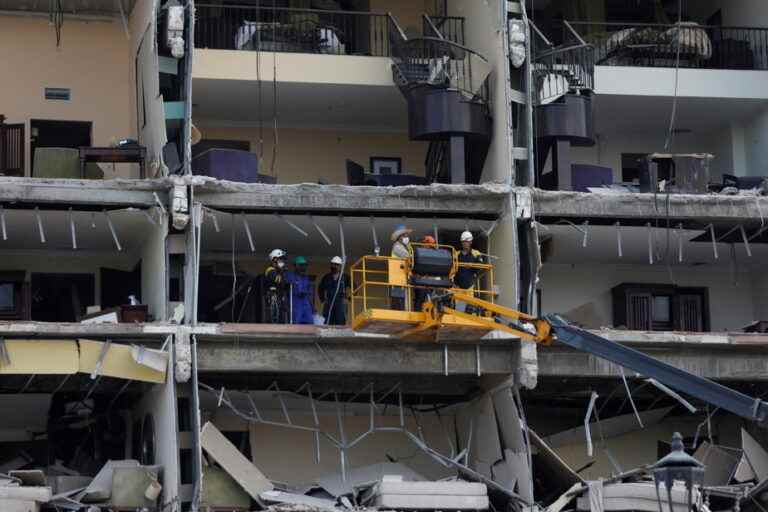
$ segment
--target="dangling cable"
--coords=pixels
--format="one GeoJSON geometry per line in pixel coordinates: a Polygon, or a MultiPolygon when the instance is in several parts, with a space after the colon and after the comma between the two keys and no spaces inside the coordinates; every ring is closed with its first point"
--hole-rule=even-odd
{"type": "Polygon", "coordinates": [[[259,136],[259,156],[258,154],[260,168],[263,163],[264,149],[263,118],[262,114],[263,94],[262,83],[260,71],[261,67],[261,29],[262,25],[261,23],[260,0],[256,0],[256,27],[255,34],[257,39],[256,44],[256,76],[258,91],[257,101],[259,136]]]}
{"type": "Polygon", "coordinates": [[[64,20],[64,14],[61,2],[61,0],[49,0],[49,22],[53,25],[56,36],[56,48],[60,47],[61,37],[61,30],[64,20]]]}
{"type": "Polygon", "coordinates": [[[277,157],[278,145],[278,127],[277,106],[278,102],[277,83],[276,77],[277,73],[276,57],[277,51],[276,45],[274,43],[276,39],[275,35],[277,14],[276,7],[273,3],[273,137],[272,159],[270,169],[270,174],[276,178],[275,169],[275,165],[277,157]]]}

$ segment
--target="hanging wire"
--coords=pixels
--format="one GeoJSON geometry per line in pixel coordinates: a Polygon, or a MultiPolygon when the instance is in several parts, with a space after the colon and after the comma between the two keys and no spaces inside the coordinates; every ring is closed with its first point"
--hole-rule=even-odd
{"type": "Polygon", "coordinates": [[[54,28],[56,36],[56,47],[59,48],[61,41],[61,31],[64,20],[64,12],[62,6],[61,0],[49,0],[49,22],[54,28]]]}
{"type": "MultiPolygon", "coordinates": [[[[277,58],[277,46],[273,44],[273,136],[272,159],[270,169],[270,175],[277,177],[275,167],[278,151],[278,106],[277,73],[277,66],[276,62],[277,58]]],[[[277,19],[276,3],[273,3],[273,41],[276,41],[275,33],[277,25],[276,19],[277,19]]]]}

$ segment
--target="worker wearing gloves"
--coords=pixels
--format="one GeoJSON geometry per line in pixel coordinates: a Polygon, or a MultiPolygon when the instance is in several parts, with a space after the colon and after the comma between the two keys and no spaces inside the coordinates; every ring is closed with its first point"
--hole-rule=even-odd
{"type": "MultiPolygon", "coordinates": [[[[468,231],[464,231],[460,237],[461,248],[458,254],[458,261],[460,265],[458,270],[454,278],[454,281],[457,287],[470,290],[475,287],[478,270],[460,266],[463,263],[484,263],[482,253],[472,247],[473,237],[472,233],[468,231]]],[[[471,313],[472,306],[467,308],[467,312],[471,313]]]]}
{"type": "Polygon", "coordinates": [[[302,256],[297,256],[294,260],[294,272],[287,272],[287,279],[290,286],[292,319],[292,324],[313,324],[314,306],[313,280],[306,274],[307,266],[307,259],[302,256]]]}
{"type": "MultiPolygon", "coordinates": [[[[405,259],[410,257],[410,240],[409,236],[412,230],[404,225],[398,225],[392,233],[391,238],[393,243],[390,256],[394,258],[400,258],[405,259]]],[[[397,310],[404,310],[406,302],[406,288],[398,286],[390,286],[391,308],[397,310]]]]}
{"type": "Polygon", "coordinates": [[[323,316],[326,325],[346,325],[346,317],[347,279],[342,273],[343,260],[340,256],[335,256],[331,259],[330,272],[322,277],[318,290],[319,299],[323,306],[323,316]]]}
{"type": "Polygon", "coordinates": [[[264,283],[266,314],[267,323],[280,324],[289,322],[288,313],[288,304],[286,272],[285,264],[286,256],[285,250],[275,249],[269,253],[270,264],[265,271],[264,276],[264,283]]]}

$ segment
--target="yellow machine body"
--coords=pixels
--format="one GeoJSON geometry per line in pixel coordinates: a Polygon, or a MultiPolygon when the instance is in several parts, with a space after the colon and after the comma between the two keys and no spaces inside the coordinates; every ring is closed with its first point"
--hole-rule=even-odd
{"type": "Polygon", "coordinates": [[[351,290],[352,326],[354,331],[391,335],[406,339],[426,341],[453,340],[478,340],[490,331],[500,330],[527,340],[548,344],[552,342],[549,324],[545,321],[495,303],[497,292],[493,280],[493,265],[489,263],[459,263],[458,253],[453,247],[421,244],[412,244],[412,248],[421,247],[450,251],[452,263],[446,277],[452,281],[460,268],[472,268],[476,273],[475,287],[468,289],[441,286],[433,287],[423,284],[425,279],[418,280],[420,284],[413,284],[415,280],[413,252],[409,258],[401,258],[381,256],[364,256],[351,267],[351,290]],[[413,309],[414,297],[419,294],[425,295],[426,299],[419,310],[413,309]],[[402,297],[403,310],[393,308],[393,294],[402,297]],[[463,312],[455,307],[458,302],[472,307],[463,312]]]}

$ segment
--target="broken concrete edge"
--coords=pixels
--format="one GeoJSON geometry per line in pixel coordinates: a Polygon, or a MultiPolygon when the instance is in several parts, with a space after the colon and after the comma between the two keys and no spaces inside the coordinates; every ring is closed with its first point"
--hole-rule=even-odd
{"type": "Polygon", "coordinates": [[[651,219],[658,218],[685,219],[695,219],[701,221],[753,221],[763,218],[768,210],[768,197],[747,195],[729,196],[713,194],[665,194],[639,193],[607,194],[567,191],[551,191],[532,188],[516,187],[512,190],[519,203],[532,205],[533,215],[539,217],[617,218],[632,218],[651,219]]]}
{"type": "Polygon", "coordinates": [[[74,205],[89,207],[103,206],[108,207],[131,207],[148,208],[158,206],[158,198],[164,209],[169,201],[168,194],[178,182],[179,178],[141,179],[129,179],[95,180],[28,178],[0,177],[0,201],[6,205],[17,203],[26,204],[60,205],[67,208],[74,205]]]}
{"type": "Polygon", "coordinates": [[[511,187],[502,184],[456,185],[435,184],[423,186],[383,187],[351,186],[347,185],[293,184],[284,185],[240,183],[193,177],[189,179],[194,191],[195,200],[212,209],[247,211],[288,211],[300,213],[331,211],[357,216],[361,215],[360,211],[392,216],[407,213],[413,216],[458,216],[471,216],[487,218],[495,218],[501,214],[505,200],[509,197],[511,187]]]}
{"type": "Polygon", "coordinates": [[[308,182],[296,184],[281,184],[247,183],[223,180],[202,176],[185,176],[185,180],[188,185],[194,186],[197,193],[227,192],[272,193],[322,192],[332,194],[341,193],[346,194],[351,192],[382,197],[388,196],[403,197],[409,196],[413,197],[432,196],[440,197],[467,196],[487,196],[491,195],[504,196],[508,195],[513,188],[508,185],[500,183],[466,184],[445,184],[435,183],[428,185],[413,185],[390,187],[366,186],[354,186],[338,184],[321,184],[308,182]]]}

